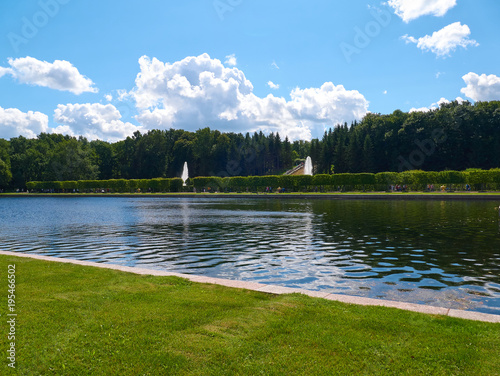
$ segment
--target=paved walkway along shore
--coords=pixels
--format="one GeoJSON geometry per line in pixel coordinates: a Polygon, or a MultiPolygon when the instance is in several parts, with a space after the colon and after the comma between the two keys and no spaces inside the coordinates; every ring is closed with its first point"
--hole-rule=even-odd
{"type": "Polygon", "coordinates": [[[144,275],[165,276],[175,276],[187,279],[193,282],[202,283],[215,284],[234,288],[238,288],[274,294],[281,294],[298,293],[307,295],[313,297],[337,301],[345,303],[372,306],[381,306],[395,308],[422,313],[447,316],[465,319],[495,323],[500,323],[500,315],[488,314],[478,312],[468,311],[401,302],[337,294],[276,286],[250,282],[223,279],[194,275],[175,273],[156,270],[99,263],[32,254],[4,251],[0,251],[1,255],[30,258],[47,261],[66,263],[103,268],[144,275]]]}

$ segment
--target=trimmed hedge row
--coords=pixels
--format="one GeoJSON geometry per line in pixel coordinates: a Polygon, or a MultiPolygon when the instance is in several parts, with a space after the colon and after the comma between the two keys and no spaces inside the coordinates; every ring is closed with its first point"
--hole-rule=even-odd
{"type": "Polygon", "coordinates": [[[43,191],[54,191],[59,192],[63,191],[68,192],[88,192],[102,190],[119,193],[135,192],[139,191],[146,192],[181,192],[183,187],[183,182],[180,178],[168,179],[159,178],[155,179],[133,179],[129,180],[123,179],[99,180],[62,181],[52,181],[40,182],[36,181],[27,183],[28,190],[43,191]]]}
{"type": "Polygon", "coordinates": [[[486,171],[482,170],[429,172],[417,170],[398,173],[394,172],[386,172],[374,174],[370,173],[349,173],[328,175],[302,176],[262,176],[221,178],[217,177],[198,177],[191,180],[197,191],[203,190],[208,191],[234,191],[238,192],[245,191],[263,191],[268,187],[272,187],[274,191],[279,187],[291,192],[305,191],[342,191],[359,190],[382,191],[388,190],[390,186],[405,185],[410,189],[417,191],[425,191],[429,185],[434,185],[434,190],[439,190],[441,185],[445,185],[448,189],[463,190],[466,184],[470,185],[472,189],[479,190],[500,188],[500,168],[486,171]]]}
{"type": "Polygon", "coordinates": [[[435,189],[439,191],[441,184],[452,190],[463,190],[468,183],[473,190],[500,189],[500,169],[487,170],[447,171],[438,172],[414,170],[398,173],[394,172],[372,173],[351,173],[312,176],[304,175],[293,176],[285,175],[276,176],[222,177],[197,177],[188,180],[188,187],[183,189],[182,179],[152,179],[130,180],[119,179],[113,180],[68,181],[60,182],[30,182],[26,185],[29,190],[42,191],[46,190],[63,191],[90,191],[103,189],[110,192],[135,192],[139,190],[143,192],[179,192],[186,190],[200,192],[264,192],[268,186],[275,191],[279,188],[284,188],[286,192],[329,191],[346,191],[357,190],[386,191],[391,186],[406,185],[408,189],[416,191],[425,191],[429,185],[435,185],[435,189]]]}

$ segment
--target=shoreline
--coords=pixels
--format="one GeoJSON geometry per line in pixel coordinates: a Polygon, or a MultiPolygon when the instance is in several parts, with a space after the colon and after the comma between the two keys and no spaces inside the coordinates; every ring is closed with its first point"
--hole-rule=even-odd
{"type": "Polygon", "coordinates": [[[115,198],[119,197],[132,198],[228,198],[242,199],[240,198],[259,199],[336,199],[357,200],[362,199],[385,200],[447,200],[488,201],[500,201],[500,192],[482,193],[473,192],[453,193],[438,193],[416,192],[405,193],[395,192],[375,192],[371,193],[351,192],[344,193],[138,193],[134,194],[128,193],[121,194],[113,193],[0,193],[0,198],[7,197],[19,198],[28,197],[30,198],[37,197],[69,198],[74,197],[104,197],[115,198]]]}
{"type": "Polygon", "coordinates": [[[366,306],[380,306],[433,315],[440,315],[470,320],[494,323],[500,323],[500,315],[478,312],[411,303],[346,295],[317,291],[263,284],[262,283],[233,280],[204,276],[162,271],[158,270],[101,263],[48,256],[18,252],[4,251],[0,251],[0,255],[8,256],[29,258],[46,261],[64,263],[115,270],[142,275],[163,276],[174,276],[186,279],[192,282],[212,284],[233,288],[250,290],[265,293],[278,295],[296,293],[303,294],[312,297],[336,301],[344,303],[366,306]]]}

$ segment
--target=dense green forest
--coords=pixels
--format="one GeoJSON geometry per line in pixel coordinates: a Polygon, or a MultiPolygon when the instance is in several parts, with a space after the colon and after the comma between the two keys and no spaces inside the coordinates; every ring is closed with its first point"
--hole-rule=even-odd
{"type": "Polygon", "coordinates": [[[171,178],[180,177],[184,161],[188,162],[190,176],[216,176],[220,177],[281,174],[309,154],[312,158],[316,174],[404,171],[409,170],[439,171],[475,168],[488,169],[500,167],[500,101],[491,102],[463,103],[452,102],[432,111],[407,113],[397,110],[389,115],[367,114],[361,122],[339,125],[325,133],[322,139],[292,142],[274,133],[266,135],[261,132],[250,134],[223,133],[206,128],[193,132],[181,130],[153,130],[143,134],[136,132],[134,136],[115,143],[53,134],[41,134],[35,139],[28,139],[22,136],[6,140],[0,139],[0,188],[25,188],[28,181],[58,181],[171,178]]]}

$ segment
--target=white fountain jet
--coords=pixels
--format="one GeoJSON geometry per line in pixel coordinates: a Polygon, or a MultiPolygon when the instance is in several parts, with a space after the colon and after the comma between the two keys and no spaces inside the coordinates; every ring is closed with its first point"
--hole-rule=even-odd
{"type": "Polygon", "coordinates": [[[183,181],[183,186],[186,186],[186,181],[187,181],[189,177],[188,172],[188,166],[186,161],[184,164],[183,171],[181,177],[181,178],[183,181]]]}
{"type": "Polygon", "coordinates": [[[310,156],[309,155],[306,159],[304,167],[304,175],[313,175],[313,170],[312,161],[310,156]]]}

